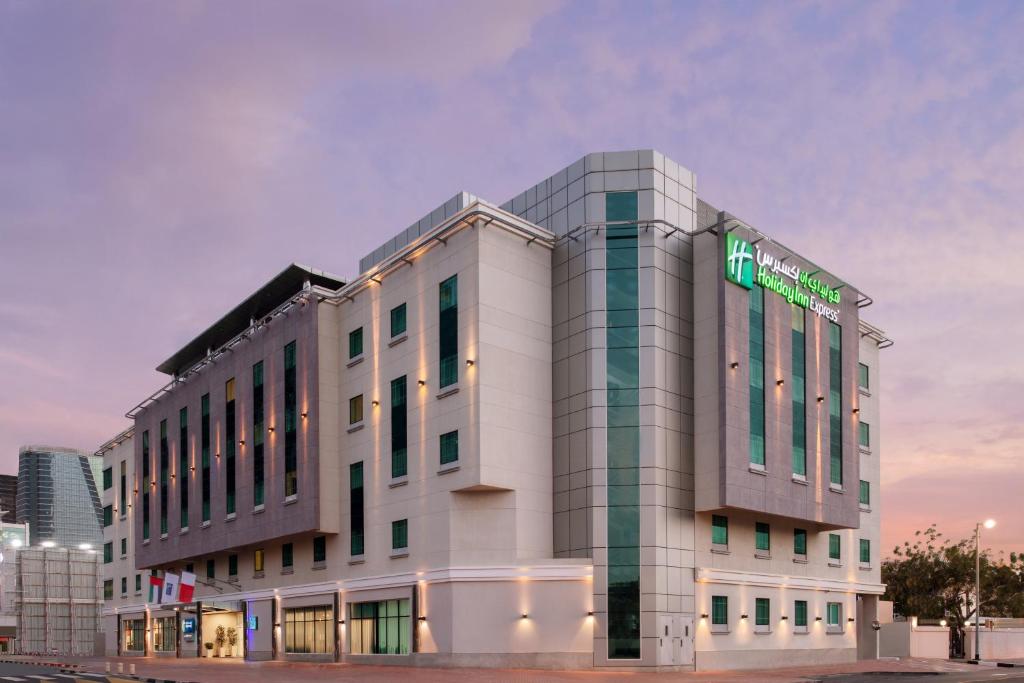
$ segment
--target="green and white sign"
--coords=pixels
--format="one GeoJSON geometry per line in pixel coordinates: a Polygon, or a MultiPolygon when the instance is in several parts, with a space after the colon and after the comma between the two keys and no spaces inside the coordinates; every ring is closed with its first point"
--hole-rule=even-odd
{"type": "Polygon", "coordinates": [[[752,289],[755,283],[784,297],[788,302],[810,310],[834,322],[839,322],[839,309],[835,307],[841,302],[840,292],[814,276],[817,272],[809,273],[801,269],[798,265],[785,263],[785,258],[780,258],[758,246],[756,250],[753,245],[731,233],[726,233],[725,274],[727,280],[747,289],[752,289]]]}

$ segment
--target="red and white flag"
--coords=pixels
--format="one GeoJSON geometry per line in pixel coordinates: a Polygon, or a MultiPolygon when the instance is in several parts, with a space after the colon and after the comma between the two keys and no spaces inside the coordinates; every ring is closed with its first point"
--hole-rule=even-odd
{"type": "Polygon", "coordinates": [[[187,603],[191,602],[193,597],[196,577],[195,574],[188,572],[182,572],[179,590],[179,602],[183,603],[187,603]]]}
{"type": "Polygon", "coordinates": [[[160,602],[160,597],[162,592],[163,580],[162,578],[151,574],[150,579],[149,602],[154,603],[160,602]]]}

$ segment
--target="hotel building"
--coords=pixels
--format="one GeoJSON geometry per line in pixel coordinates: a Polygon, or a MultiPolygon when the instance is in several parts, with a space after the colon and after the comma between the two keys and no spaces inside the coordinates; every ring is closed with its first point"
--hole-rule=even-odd
{"type": "Polygon", "coordinates": [[[879,596],[879,350],[892,342],[859,316],[872,299],[838,276],[698,198],[694,174],[656,151],[590,154],[499,206],[462,192],[360,260],[360,274],[349,281],[293,264],[160,365],[170,382],[130,411],[134,429],[101,449],[113,485],[104,489],[112,598],[105,614],[108,653],[390,663],[433,666],[503,666],[687,670],[848,661],[876,656],[872,626],[879,596]],[[197,573],[196,596],[188,605],[147,603],[147,574],[197,573]],[[237,644],[215,642],[218,625],[236,630],[237,644]]]}

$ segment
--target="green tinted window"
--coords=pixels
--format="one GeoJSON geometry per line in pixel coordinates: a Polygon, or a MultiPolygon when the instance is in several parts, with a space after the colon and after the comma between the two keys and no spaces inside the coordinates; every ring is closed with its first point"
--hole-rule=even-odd
{"type": "Polygon", "coordinates": [[[841,604],[839,603],[831,602],[827,604],[827,625],[832,626],[836,626],[840,625],[841,613],[841,604]]]}
{"type": "Polygon", "coordinates": [[[293,566],[294,557],[293,556],[293,543],[287,543],[282,545],[282,568],[289,568],[293,566]]]}
{"type": "Polygon", "coordinates": [[[843,482],[843,459],[842,449],[843,421],[841,416],[842,410],[842,358],[841,327],[835,323],[829,321],[829,442],[830,464],[830,483],[842,486],[843,482]]]}
{"type": "Polygon", "coordinates": [[[112,506],[108,505],[103,508],[103,523],[104,527],[112,526],[113,516],[113,510],[112,506]]]}
{"type": "Polygon", "coordinates": [[[792,472],[797,475],[806,476],[806,373],[805,309],[794,304],[791,308],[792,317],[791,332],[791,354],[792,376],[791,385],[792,407],[792,472]]]}
{"type": "Polygon", "coordinates": [[[402,304],[390,310],[390,333],[392,338],[396,337],[406,332],[407,328],[407,317],[406,313],[407,309],[406,304],[402,304]]]}
{"type": "Polygon", "coordinates": [[[349,421],[350,425],[362,422],[363,418],[363,396],[361,393],[360,395],[350,398],[349,407],[349,421]]]}
{"type": "Polygon", "coordinates": [[[453,431],[440,435],[440,464],[444,465],[457,462],[459,458],[459,450],[458,431],[453,431]]]}
{"type": "Polygon", "coordinates": [[[359,462],[350,465],[350,554],[354,556],[362,555],[364,551],[364,498],[363,475],[363,463],[359,462]]]}
{"type": "Polygon", "coordinates": [[[105,468],[103,471],[103,490],[109,490],[112,486],[112,468],[105,468]]]}
{"type": "Polygon", "coordinates": [[[720,515],[712,515],[712,543],[716,545],[728,545],[728,518],[720,515]]]}
{"type": "Polygon", "coordinates": [[[866,448],[870,448],[870,427],[868,423],[862,422],[858,422],[858,441],[859,445],[866,448]]]}
{"type": "Polygon", "coordinates": [[[755,625],[760,626],[767,626],[770,622],[770,600],[766,598],[755,598],[755,625]]]}
{"type": "Polygon", "coordinates": [[[859,498],[859,503],[866,506],[870,506],[870,483],[861,479],[860,483],[859,498]]]}
{"type": "Polygon", "coordinates": [[[313,538],[313,563],[322,563],[326,561],[326,536],[318,536],[313,538]]]}
{"type": "Polygon", "coordinates": [[[358,357],[363,353],[363,328],[361,327],[350,332],[349,337],[349,357],[350,359],[358,357]]]}
{"type": "Polygon", "coordinates": [[[728,624],[728,596],[712,596],[712,612],[711,616],[713,625],[724,625],[728,624]]]}
{"type": "Polygon", "coordinates": [[[406,549],[408,546],[408,521],[403,519],[392,522],[392,549],[397,550],[406,549]]]}
{"type": "Polygon", "coordinates": [[[750,362],[749,405],[750,463],[764,467],[765,463],[765,414],[764,369],[764,307],[763,288],[756,284],[749,292],[749,350],[750,362]]]}
{"type": "Polygon", "coordinates": [[[770,551],[770,529],[769,524],[758,522],[755,527],[756,550],[763,551],[770,551]]]}
{"type": "Polygon", "coordinates": [[[807,534],[806,530],[800,529],[794,529],[794,554],[799,555],[807,555],[807,534]]]}
{"type": "Polygon", "coordinates": [[[864,389],[869,389],[869,370],[868,366],[862,363],[858,363],[858,386],[864,389]]]}
{"type": "Polygon", "coordinates": [[[798,600],[794,602],[794,625],[805,627],[808,625],[807,618],[807,602],[803,600],[798,600]]]}
{"type": "Polygon", "coordinates": [[[871,560],[870,547],[870,539],[860,539],[859,551],[860,549],[859,558],[861,564],[870,564],[871,560]]]}
{"type": "Polygon", "coordinates": [[[841,537],[837,534],[829,534],[829,560],[841,560],[841,537]]]}
{"type": "Polygon", "coordinates": [[[452,276],[439,285],[439,334],[440,388],[458,383],[458,283],[457,276],[452,276]]]}
{"type": "Polygon", "coordinates": [[[407,476],[407,380],[405,375],[391,382],[391,474],[392,478],[407,476]]]}

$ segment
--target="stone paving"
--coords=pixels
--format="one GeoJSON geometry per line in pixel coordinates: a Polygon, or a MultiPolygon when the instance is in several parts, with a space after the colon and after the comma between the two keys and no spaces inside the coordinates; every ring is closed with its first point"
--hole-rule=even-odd
{"type": "Polygon", "coordinates": [[[693,683],[704,681],[736,683],[807,683],[820,677],[844,673],[889,672],[960,672],[978,669],[965,663],[940,660],[911,659],[898,661],[864,661],[843,665],[764,670],[685,673],[636,673],[593,671],[554,671],[491,669],[441,669],[345,664],[314,664],[271,662],[246,662],[217,660],[181,660],[131,657],[127,658],[65,658],[61,661],[82,665],[84,671],[105,672],[105,662],[110,662],[112,671],[116,672],[118,662],[123,663],[125,672],[135,663],[137,676],[197,683],[250,683],[254,681],[286,681],[290,683],[337,681],[424,683],[557,683],[575,681],[591,683],[664,683],[670,681],[693,683]]]}

